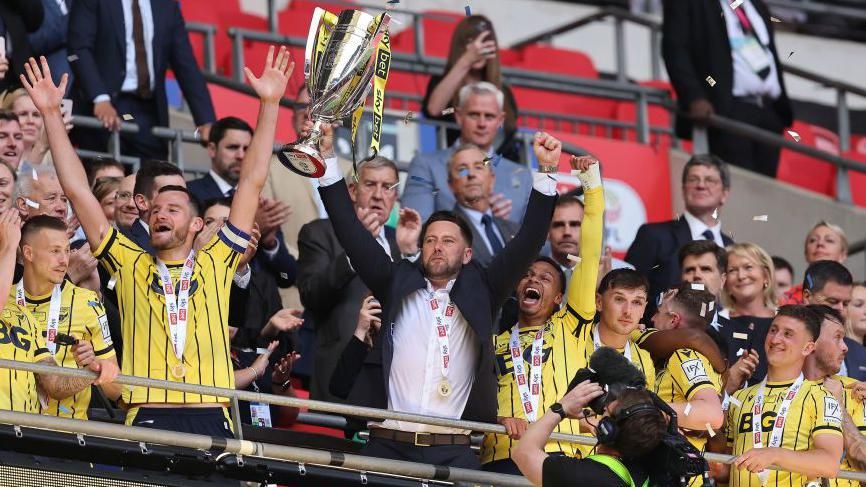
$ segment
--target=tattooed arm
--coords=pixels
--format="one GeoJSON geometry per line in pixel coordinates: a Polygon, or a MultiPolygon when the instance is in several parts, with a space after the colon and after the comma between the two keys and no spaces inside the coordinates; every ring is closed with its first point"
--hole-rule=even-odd
{"type": "MultiPolygon", "coordinates": [[[[53,399],[60,400],[71,396],[90,386],[90,385],[96,379],[92,378],[85,378],[65,376],[50,374],[37,374],[37,384],[53,399]]],[[[53,358],[48,358],[40,361],[40,363],[59,367],[53,358]]]]}

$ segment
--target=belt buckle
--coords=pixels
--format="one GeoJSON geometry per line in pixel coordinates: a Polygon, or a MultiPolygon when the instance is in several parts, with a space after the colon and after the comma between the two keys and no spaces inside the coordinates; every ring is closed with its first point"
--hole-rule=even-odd
{"type": "Polygon", "coordinates": [[[414,445],[420,447],[427,447],[432,446],[432,440],[433,436],[431,433],[421,432],[415,432],[414,435],[414,445]],[[427,435],[429,438],[430,443],[426,444],[422,443],[419,439],[419,435],[427,435]]]}

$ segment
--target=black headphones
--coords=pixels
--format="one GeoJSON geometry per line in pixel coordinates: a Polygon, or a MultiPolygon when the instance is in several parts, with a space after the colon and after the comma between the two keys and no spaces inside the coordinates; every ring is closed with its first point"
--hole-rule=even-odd
{"type": "Polygon", "coordinates": [[[668,431],[677,432],[677,428],[676,413],[652,391],[647,391],[653,401],[650,403],[644,402],[630,406],[612,416],[603,417],[598,423],[596,430],[596,437],[599,444],[606,445],[611,445],[615,443],[622,423],[632,417],[648,413],[654,413],[658,414],[663,412],[670,416],[670,422],[668,426],[668,431]]]}

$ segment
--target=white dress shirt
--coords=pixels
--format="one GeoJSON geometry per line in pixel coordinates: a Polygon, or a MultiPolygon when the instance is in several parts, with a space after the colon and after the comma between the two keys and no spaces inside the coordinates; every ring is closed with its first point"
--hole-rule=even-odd
{"type": "Polygon", "coordinates": [[[228,192],[236,188],[225,180],[218,174],[212,170],[208,173],[216,183],[223,196],[226,197],[230,194],[228,192]]]}
{"type": "Polygon", "coordinates": [[[492,219],[492,226],[493,232],[497,235],[500,240],[500,243],[504,246],[506,242],[497,226],[491,210],[489,209],[485,212],[480,211],[460,205],[461,208],[469,218],[469,223],[474,227],[476,231],[481,237],[491,255],[495,254],[488,237],[482,219],[484,215],[489,215],[492,219]]]}
{"type": "Polygon", "coordinates": [[[319,180],[315,178],[307,178],[311,185],[313,189],[313,199],[315,204],[318,212],[319,218],[323,219],[327,219],[328,215],[324,207],[324,205],[318,192],[319,185],[319,180]]]}
{"type": "Polygon", "coordinates": [[[734,97],[745,96],[768,96],[774,99],[781,95],[781,88],[777,75],[777,63],[769,48],[770,37],[768,29],[762,17],[749,0],[745,0],[738,8],[745,13],[757,37],[759,43],[763,46],[769,61],[770,72],[764,80],[756,74],[734,46],[742,42],[744,35],[742,27],[735,12],[730,8],[729,0],[719,0],[723,10],[726,28],[732,49],[733,73],[733,86],[732,93],[734,97]]]}
{"type": "MultiPolygon", "coordinates": [[[[125,70],[126,74],[121,87],[122,92],[135,92],[138,88],[138,74],[135,59],[135,46],[133,35],[132,0],[121,0],[124,18],[125,60],[125,70]]],[[[155,88],[155,80],[153,62],[153,48],[154,26],[153,17],[150,0],[139,0],[142,22],[145,48],[150,77],[151,90],[155,88]]],[[[94,103],[105,101],[110,101],[110,94],[101,94],[94,98],[94,103]]]]}
{"type": "Polygon", "coordinates": [[[685,210],[684,215],[690,229],[692,240],[705,240],[705,236],[703,234],[706,230],[710,230],[713,234],[715,243],[724,249],[725,245],[721,235],[721,222],[719,221],[712,227],[707,226],[705,223],[685,210]]]}

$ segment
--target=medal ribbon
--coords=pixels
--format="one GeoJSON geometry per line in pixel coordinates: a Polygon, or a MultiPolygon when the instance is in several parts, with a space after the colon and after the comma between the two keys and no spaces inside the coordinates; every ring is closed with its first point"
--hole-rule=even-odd
{"type": "Polygon", "coordinates": [[[443,378],[447,378],[449,369],[450,359],[450,353],[448,332],[451,325],[450,320],[446,321],[445,317],[452,318],[454,311],[454,304],[448,299],[447,304],[443,307],[432,293],[429,304],[434,317],[434,325],[439,346],[440,358],[440,368],[443,378]]]}
{"type": "MultiPolygon", "coordinates": [[[[57,346],[55,341],[59,326],[59,317],[61,305],[61,295],[62,293],[60,285],[55,285],[52,292],[47,320],[46,335],[46,345],[51,355],[55,355],[57,346]]],[[[16,303],[20,306],[26,308],[26,301],[24,287],[22,278],[16,286],[16,303]]]]}
{"type": "Polygon", "coordinates": [[[167,316],[169,328],[169,334],[176,357],[182,361],[186,338],[186,330],[188,315],[189,295],[191,280],[195,263],[195,251],[191,250],[182,269],[178,285],[179,291],[174,288],[171,277],[167,267],[161,260],[157,259],[157,266],[165,299],[167,316]]]}
{"type": "MultiPolygon", "coordinates": [[[[601,347],[606,346],[600,341],[600,336],[598,330],[598,325],[593,327],[592,332],[593,342],[596,350],[601,347]]],[[[630,346],[630,340],[627,340],[625,346],[623,356],[632,364],[632,360],[630,346]]]]}
{"type": "Polygon", "coordinates": [[[531,362],[528,377],[526,367],[523,358],[523,351],[520,345],[518,324],[515,324],[511,331],[509,346],[513,364],[513,372],[518,388],[520,398],[527,421],[531,423],[536,421],[542,381],[543,335],[544,331],[543,327],[536,332],[531,350],[531,362]]]}
{"type": "MultiPolygon", "coordinates": [[[[776,448],[780,446],[782,441],[782,436],[787,414],[793,400],[796,396],[804,381],[804,376],[802,371],[798,378],[789,388],[778,410],[768,447],[772,448],[776,448]]],[[[753,440],[754,448],[763,448],[761,437],[762,433],[761,417],[763,406],[764,392],[767,381],[766,377],[761,383],[754,401],[753,409],[752,426],[753,440]]]]}

